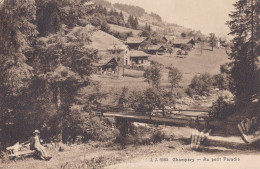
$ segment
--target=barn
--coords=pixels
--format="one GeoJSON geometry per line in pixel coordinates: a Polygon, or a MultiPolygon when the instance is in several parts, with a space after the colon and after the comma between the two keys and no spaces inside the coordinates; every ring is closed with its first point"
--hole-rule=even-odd
{"type": "Polygon", "coordinates": [[[146,53],[151,54],[157,55],[161,55],[165,53],[166,52],[166,48],[162,45],[153,45],[149,46],[146,50],[146,53]]]}
{"type": "Polygon", "coordinates": [[[126,41],[126,45],[128,45],[130,49],[137,50],[140,48],[141,44],[145,42],[145,41],[149,39],[146,37],[128,37],[126,41]]]}
{"type": "Polygon", "coordinates": [[[117,57],[112,57],[114,56],[106,58],[105,59],[101,59],[98,63],[94,63],[93,66],[97,67],[100,72],[100,74],[116,74],[118,67],[118,62],[116,58],[117,57]]]}
{"type": "Polygon", "coordinates": [[[148,57],[149,59],[149,55],[142,51],[130,51],[130,59],[132,64],[149,64],[148,57]]]}
{"type": "Polygon", "coordinates": [[[184,38],[177,38],[179,39],[175,39],[172,45],[173,47],[178,48],[184,49],[185,48],[192,49],[194,47],[195,43],[196,42],[192,39],[184,38]]]}

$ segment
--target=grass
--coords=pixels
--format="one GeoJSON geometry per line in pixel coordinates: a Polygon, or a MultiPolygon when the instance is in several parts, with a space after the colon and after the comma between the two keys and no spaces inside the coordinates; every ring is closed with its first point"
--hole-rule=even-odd
{"type": "MultiPolygon", "coordinates": [[[[183,78],[181,84],[183,86],[187,86],[190,82],[194,75],[205,73],[209,73],[212,75],[220,73],[220,65],[221,65],[229,61],[225,50],[223,49],[214,49],[214,51],[207,50],[211,47],[208,46],[204,49],[202,55],[201,54],[199,49],[195,45],[195,49],[191,50],[188,55],[183,58],[176,57],[176,53],[177,49],[175,49],[175,53],[171,56],[168,54],[161,56],[157,56],[155,55],[150,57],[150,60],[159,62],[159,63],[164,65],[165,67],[172,66],[173,66],[179,69],[183,74],[183,78]]],[[[164,73],[163,77],[163,81],[167,80],[167,73],[164,73]]]]}
{"type": "Polygon", "coordinates": [[[111,30],[121,32],[119,33],[126,32],[132,32],[133,34],[133,36],[137,37],[138,35],[141,31],[140,30],[130,29],[132,28],[127,28],[122,26],[111,24],[109,24],[111,30]]]}
{"type": "Polygon", "coordinates": [[[91,45],[87,47],[91,47],[99,50],[100,51],[104,51],[111,46],[116,44],[119,45],[123,45],[123,42],[122,42],[118,39],[111,35],[100,30],[96,30],[98,31],[94,31],[92,35],[90,35],[90,38],[92,41],[91,45]]]}

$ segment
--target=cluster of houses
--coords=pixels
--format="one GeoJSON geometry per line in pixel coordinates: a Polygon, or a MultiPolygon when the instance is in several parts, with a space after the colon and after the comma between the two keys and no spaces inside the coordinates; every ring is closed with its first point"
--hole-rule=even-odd
{"type": "Polygon", "coordinates": [[[128,37],[124,44],[122,45],[116,45],[116,44],[111,46],[107,49],[106,53],[109,57],[104,58],[99,61],[99,62],[94,64],[98,69],[101,74],[112,73],[116,74],[118,70],[118,66],[121,65],[127,66],[128,65],[136,65],[149,66],[150,64],[149,60],[147,59],[152,55],[164,55],[167,51],[168,47],[181,48],[187,47],[191,48],[195,45],[195,41],[192,39],[177,39],[173,37],[175,36],[164,36],[161,44],[159,45],[150,45],[149,41],[150,39],[146,37],[128,37]]]}

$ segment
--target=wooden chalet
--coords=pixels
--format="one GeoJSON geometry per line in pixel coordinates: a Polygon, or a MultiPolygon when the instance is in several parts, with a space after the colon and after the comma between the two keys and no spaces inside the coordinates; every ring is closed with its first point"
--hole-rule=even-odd
{"type": "Polygon", "coordinates": [[[143,43],[147,40],[149,39],[146,37],[128,37],[125,44],[129,46],[130,49],[138,50],[142,43],[143,43]]]}
{"type": "Polygon", "coordinates": [[[162,45],[151,45],[153,46],[149,46],[146,50],[146,53],[151,54],[157,55],[161,55],[165,53],[166,52],[166,48],[162,45]]]}
{"type": "Polygon", "coordinates": [[[195,43],[196,42],[192,39],[184,38],[178,38],[180,39],[175,39],[173,43],[172,44],[173,47],[178,48],[182,48],[180,49],[186,48],[190,48],[190,49],[194,47],[195,43]]]}
{"type": "Polygon", "coordinates": [[[163,36],[163,39],[164,43],[170,44],[174,41],[175,37],[174,35],[167,35],[163,36]]]}
{"type": "Polygon", "coordinates": [[[127,45],[114,45],[110,46],[107,50],[109,53],[110,54],[116,56],[117,56],[117,58],[121,59],[119,60],[123,59],[124,66],[125,65],[129,65],[130,63],[129,48],[127,45]]]}
{"type": "Polygon", "coordinates": [[[142,51],[139,51],[134,50],[130,51],[130,59],[132,64],[149,64],[148,57],[149,59],[149,55],[142,51]]]}
{"type": "Polygon", "coordinates": [[[118,66],[118,62],[116,58],[117,57],[108,57],[110,58],[101,59],[98,63],[94,63],[93,66],[97,67],[101,74],[105,74],[110,73],[115,74],[117,71],[118,66]]]}

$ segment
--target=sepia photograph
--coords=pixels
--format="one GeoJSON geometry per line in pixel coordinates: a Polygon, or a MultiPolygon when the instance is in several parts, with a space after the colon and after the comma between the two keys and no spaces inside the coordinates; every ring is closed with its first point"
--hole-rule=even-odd
{"type": "Polygon", "coordinates": [[[207,169],[260,169],[260,0],[49,0],[0,0],[0,169],[207,169]]]}

